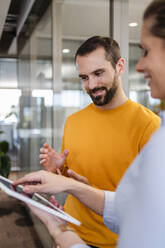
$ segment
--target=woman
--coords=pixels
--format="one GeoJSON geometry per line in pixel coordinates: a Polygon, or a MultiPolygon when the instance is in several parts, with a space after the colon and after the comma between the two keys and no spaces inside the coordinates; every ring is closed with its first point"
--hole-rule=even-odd
{"type": "MultiPolygon", "coordinates": [[[[29,174],[15,182],[15,184],[33,182],[41,183],[37,185],[30,185],[23,187],[26,193],[38,192],[57,193],[64,191],[72,194],[97,213],[103,216],[105,224],[112,230],[120,234],[118,246],[121,248],[151,247],[165,247],[165,237],[164,233],[165,225],[165,203],[163,191],[165,187],[164,172],[165,163],[164,159],[165,135],[165,127],[163,121],[160,129],[156,132],[140,154],[133,163],[125,174],[116,192],[117,193],[95,189],[86,184],[81,183],[70,178],[66,178],[60,175],[55,175],[51,173],[42,171],[29,174]]],[[[165,0],[158,0],[152,2],[145,11],[143,19],[143,24],[141,38],[141,43],[142,55],[136,67],[137,71],[144,73],[145,78],[148,79],[152,97],[161,99],[165,99],[165,71],[164,67],[165,61],[165,0]]],[[[87,247],[79,237],[62,221],[38,210],[33,208],[33,212],[44,222],[55,241],[61,247],[87,247]]]]}

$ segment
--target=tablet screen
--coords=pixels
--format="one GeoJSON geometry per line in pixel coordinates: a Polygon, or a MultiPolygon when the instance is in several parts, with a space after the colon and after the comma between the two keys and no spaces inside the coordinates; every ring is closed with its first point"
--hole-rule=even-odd
{"type": "Polygon", "coordinates": [[[70,215],[65,212],[54,205],[41,195],[37,193],[32,194],[27,194],[23,192],[23,186],[21,185],[19,185],[15,187],[13,187],[12,183],[13,183],[12,181],[8,179],[1,176],[0,177],[0,189],[1,189],[6,193],[11,196],[16,198],[27,203],[37,207],[41,209],[59,217],[67,221],[77,225],[80,225],[81,223],[70,215]]]}
{"type": "Polygon", "coordinates": [[[23,192],[23,186],[21,185],[19,185],[15,187],[12,185],[12,181],[8,179],[1,176],[0,177],[0,183],[1,183],[5,186],[10,190],[14,192],[20,193],[21,194],[29,198],[34,198],[32,194],[27,194],[23,192]]]}

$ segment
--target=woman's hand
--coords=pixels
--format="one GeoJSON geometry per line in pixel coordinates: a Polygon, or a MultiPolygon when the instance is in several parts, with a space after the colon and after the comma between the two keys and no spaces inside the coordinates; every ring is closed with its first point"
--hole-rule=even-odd
{"type": "Polygon", "coordinates": [[[73,179],[65,177],[61,175],[57,175],[50,172],[47,172],[42,170],[40,171],[39,171],[27,174],[23,177],[17,180],[13,183],[13,186],[16,186],[20,184],[24,185],[23,190],[25,193],[30,194],[38,192],[53,194],[64,192],[68,189],[68,186],[71,180],[73,181],[73,179]]]}
{"type": "MultiPolygon", "coordinates": [[[[68,248],[76,244],[84,244],[83,247],[87,247],[84,243],[77,235],[72,229],[72,231],[68,230],[63,232],[64,231],[62,231],[55,235],[55,230],[57,230],[58,226],[65,225],[67,226],[67,222],[44,211],[38,208],[28,204],[28,206],[31,210],[43,223],[47,228],[50,234],[54,240],[56,245],[58,245],[62,248],[68,248]]],[[[61,209],[63,207],[59,206],[59,205],[55,198],[53,196],[50,198],[50,202],[61,209]]]]}
{"type": "MultiPolygon", "coordinates": [[[[66,224],[67,226],[67,222],[45,211],[33,206],[29,204],[27,204],[30,209],[34,215],[36,215],[43,223],[47,228],[50,234],[53,235],[54,230],[60,225],[62,224],[66,224]]],[[[63,207],[59,205],[58,201],[56,200],[54,196],[51,196],[49,200],[50,200],[50,202],[61,209],[63,208],[63,207]]]]}

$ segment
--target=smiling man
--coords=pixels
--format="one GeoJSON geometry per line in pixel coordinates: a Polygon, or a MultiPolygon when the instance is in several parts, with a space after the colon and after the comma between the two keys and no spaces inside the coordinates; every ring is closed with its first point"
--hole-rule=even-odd
{"type": "MultiPolygon", "coordinates": [[[[86,91],[90,96],[94,104],[101,109],[109,109],[119,105],[126,102],[127,98],[124,93],[121,87],[121,79],[120,77],[123,72],[124,68],[124,59],[120,55],[120,50],[117,43],[113,40],[107,39],[107,43],[111,40],[111,50],[110,46],[104,47],[102,43],[102,46],[97,47],[97,43],[95,44],[97,48],[93,51],[86,53],[91,47],[84,43],[78,50],[76,54],[76,64],[80,79],[82,79],[83,85],[86,91]],[[109,62],[112,61],[112,63],[109,62]]],[[[106,37],[105,40],[103,43],[106,41],[106,37]]]]}
{"type": "MultiPolygon", "coordinates": [[[[160,123],[160,119],[148,109],[137,103],[133,102],[127,98],[122,88],[122,83],[121,76],[124,70],[124,59],[121,58],[119,46],[116,41],[108,37],[95,36],[84,42],[77,51],[75,56],[78,73],[84,87],[86,91],[90,96],[93,102],[85,108],[67,118],[64,130],[62,149],[62,153],[60,155],[47,144],[41,150],[41,164],[47,170],[54,172],[68,167],[72,170],[81,175],[78,179],[90,184],[91,186],[105,190],[115,191],[118,184],[123,175],[133,160],[147,142],[152,134],[158,127],[160,123]]],[[[80,227],[74,227],[79,235],[86,243],[92,247],[109,248],[115,247],[117,242],[117,235],[113,233],[105,226],[101,217],[85,206],[73,196],[69,195],[65,204],[65,210],[83,223],[80,227]]]]}

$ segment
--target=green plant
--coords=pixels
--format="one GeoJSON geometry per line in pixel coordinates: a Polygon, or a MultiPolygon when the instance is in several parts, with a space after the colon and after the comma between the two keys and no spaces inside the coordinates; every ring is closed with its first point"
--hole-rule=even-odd
{"type": "Polygon", "coordinates": [[[11,167],[11,160],[8,154],[7,154],[9,150],[9,144],[8,142],[4,140],[5,141],[1,141],[0,144],[0,174],[5,177],[7,178],[9,175],[11,167]]]}

